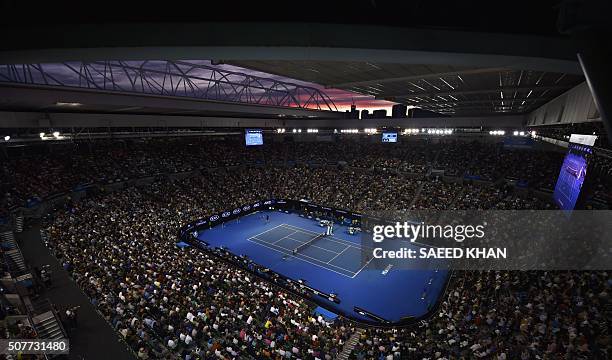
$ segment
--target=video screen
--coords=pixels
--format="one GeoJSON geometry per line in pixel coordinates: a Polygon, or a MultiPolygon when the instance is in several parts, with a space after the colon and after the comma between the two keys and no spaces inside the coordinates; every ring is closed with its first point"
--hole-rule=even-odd
{"type": "Polygon", "coordinates": [[[560,209],[567,210],[573,210],[579,197],[587,171],[589,159],[592,153],[592,147],[581,144],[570,143],[567,155],[565,157],[558,177],[553,196],[554,201],[556,202],[560,209]]]}
{"type": "Polygon", "coordinates": [[[247,129],[245,132],[245,140],[246,146],[258,146],[263,145],[263,131],[260,129],[247,129]]]}
{"type": "Polygon", "coordinates": [[[397,132],[385,132],[383,133],[382,134],[382,142],[395,143],[396,143],[398,138],[396,137],[398,136],[397,132]]]}

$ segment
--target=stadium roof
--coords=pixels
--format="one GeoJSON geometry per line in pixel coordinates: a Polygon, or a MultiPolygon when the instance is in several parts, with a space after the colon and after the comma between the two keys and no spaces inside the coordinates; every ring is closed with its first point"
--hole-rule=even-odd
{"type": "Polygon", "coordinates": [[[0,45],[0,64],[33,64],[78,61],[89,63],[102,60],[141,61],[155,59],[210,59],[215,64],[229,64],[335,88],[344,89],[445,114],[458,115],[524,114],[583,81],[582,72],[577,60],[575,46],[568,35],[560,32],[558,23],[561,0],[528,1],[518,0],[507,6],[489,1],[369,1],[309,2],[302,7],[287,8],[287,2],[239,3],[230,11],[219,3],[158,8],[122,3],[118,6],[107,5],[108,11],[85,11],[77,1],[72,7],[43,3],[35,7],[19,2],[0,2],[0,30],[9,34],[0,45]],[[27,22],[22,21],[22,14],[27,14],[27,22]]]}
{"type": "Polygon", "coordinates": [[[229,61],[230,64],[316,83],[332,88],[338,88],[362,94],[371,95],[379,99],[396,102],[448,115],[478,115],[526,113],[547,102],[583,81],[583,76],[577,75],[542,71],[501,68],[470,68],[447,65],[438,65],[400,64],[373,62],[349,62],[307,61],[229,61]]]}

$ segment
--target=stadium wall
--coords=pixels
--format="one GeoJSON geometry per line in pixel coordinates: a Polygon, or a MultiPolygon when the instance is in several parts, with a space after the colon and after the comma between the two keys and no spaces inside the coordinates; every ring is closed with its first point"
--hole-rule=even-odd
{"type": "Polygon", "coordinates": [[[57,128],[148,128],[152,127],[161,128],[183,127],[188,128],[243,128],[247,127],[268,128],[290,128],[294,127],[305,128],[359,128],[392,127],[408,128],[415,127],[439,127],[446,128],[469,127],[503,127],[522,128],[526,117],[522,115],[486,117],[461,117],[377,119],[293,119],[265,117],[256,118],[240,117],[211,117],[125,114],[79,113],[8,112],[0,112],[0,128],[38,128],[42,129],[57,128]]]}
{"type": "Polygon", "coordinates": [[[601,121],[601,118],[597,110],[591,93],[586,83],[586,81],[573,88],[535,110],[527,115],[527,126],[534,126],[559,125],[566,124],[601,121]]]}

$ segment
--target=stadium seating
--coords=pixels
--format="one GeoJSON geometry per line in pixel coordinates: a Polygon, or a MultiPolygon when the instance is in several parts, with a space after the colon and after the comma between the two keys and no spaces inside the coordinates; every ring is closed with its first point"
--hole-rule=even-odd
{"type": "MultiPolygon", "coordinates": [[[[84,149],[80,143],[56,153],[11,159],[1,165],[4,209],[24,205],[28,198],[44,198],[88,184],[97,184],[97,191],[81,201],[72,201],[46,218],[45,225],[53,252],[99,310],[142,359],[219,359],[333,359],[339,356],[360,359],[436,359],[467,358],[516,359],[555,358],[606,358],[610,278],[607,272],[461,272],[454,277],[438,311],[431,319],[405,329],[360,329],[358,325],[341,319],[331,323],[312,315],[314,305],[306,299],[293,295],[196,249],[175,247],[177,229],[182,225],[218,211],[265,198],[309,199],[317,203],[357,211],[400,209],[552,209],[552,203],[529,192],[519,191],[503,180],[507,177],[523,177],[532,189],[552,186],[563,157],[555,152],[505,149],[498,144],[463,142],[441,145],[423,143],[385,147],[378,144],[339,142],[326,144],[280,143],[247,149],[237,141],[173,140],[99,144],[84,149]],[[153,178],[149,185],[126,186],[114,191],[104,188],[110,184],[147,177],[153,178]],[[192,171],[191,177],[177,178],[163,175],[192,171]],[[464,178],[465,174],[480,176],[481,184],[464,178]],[[433,175],[434,168],[445,172],[433,175]]],[[[608,183],[598,183],[598,197],[610,197],[608,183]]],[[[600,171],[610,171],[609,163],[601,160],[600,171]]]]}

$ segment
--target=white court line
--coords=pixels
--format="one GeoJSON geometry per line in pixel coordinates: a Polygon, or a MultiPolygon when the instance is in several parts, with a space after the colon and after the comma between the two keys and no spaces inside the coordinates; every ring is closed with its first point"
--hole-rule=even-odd
{"type": "Polygon", "coordinates": [[[356,274],[351,277],[354,278],[361,272],[361,271],[367,267],[369,263],[373,260],[373,257],[372,257],[355,273],[356,274]]]}
{"type": "MultiPolygon", "coordinates": [[[[256,235],[254,236],[258,236],[268,232],[276,229],[286,224],[281,224],[279,225],[278,225],[274,227],[263,232],[256,235]]],[[[294,229],[290,229],[288,230],[292,230],[294,229]]]]}
{"type": "MultiPolygon", "coordinates": [[[[300,260],[300,258],[292,254],[292,250],[274,243],[270,243],[258,238],[258,236],[266,232],[263,232],[259,234],[252,237],[246,240],[259,240],[257,241],[252,241],[260,245],[270,248],[270,247],[259,243],[264,242],[265,244],[272,245],[276,246],[289,252],[289,254],[284,253],[283,251],[275,250],[284,254],[296,257],[300,260]]],[[[369,262],[356,273],[355,272],[333,264],[330,264],[329,261],[325,263],[321,260],[302,253],[301,254],[297,254],[314,260],[335,268],[354,274],[352,277],[353,279],[369,262]]],[[[307,234],[314,234],[319,235],[320,233],[303,229],[299,227],[283,223],[277,226],[282,226],[294,231],[294,233],[290,235],[300,232],[307,234]]],[[[337,239],[341,241],[332,240],[337,238],[326,238],[326,240],[338,243],[344,245],[345,247],[341,252],[341,253],[348,249],[346,248],[352,247],[362,251],[363,249],[355,244],[350,242],[339,239],[337,239]]],[[[325,249],[315,245],[311,246],[334,253],[336,252],[325,249]]],[[[295,239],[291,238],[291,240],[302,243],[306,243],[295,239]]],[[[331,269],[327,269],[336,272],[338,272],[331,269]]],[[[327,267],[321,266],[319,266],[325,268],[327,267]]],[[[273,229],[267,230],[269,231],[273,229]]],[[[306,261],[310,263],[310,261],[306,261]]]]}
{"type": "MultiPolygon", "coordinates": [[[[259,238],[260,235],[266,233],[264,232],[263,232],[252,237],[260,241],[265,242],[272,245],[277,245],[277,243],[284,239],[288,238],[300,244],[304,244],[308,242],[310,240],[304,241],[303,241],[289,237],[295,234],[300,232],[304,233],[308,235],[306,232],[289,228],[288,230],[293,231],[293,233],[287,234],[289,235],[283,237],[272,243],[259,238]]],[[[338,252],[314,245],[311,245],[311,247],[314,247],[334,254],[338,254],[338,252]]],[[[288,224],[282,224],[277,226],[282,226],[288,224]]],[[[266,231],[269,231],[274,229],[270,229],[266,231]]],[[[343,249],[342,251],[343,251],[347,249],[343,249]]]]}
{"type": "Polygon", "coordinates": [[[348,249],[351,247],[346,246],[348,247],[346,247],[339,253],[327,262],[328,264],[339,256],[343,253],[348,249]]]}
{"type": "MultiPolygon", "coordinates": [[[[296,256],[292,256],[295,258],[301,261],[303,261],[326,270],[331,271],[340,275],[350,278],[354,278],[354,276],[351,276],[337,271],[321,265],[296,256]]],[[[285,255],[291,255],[282,251],[261,243],[256,241],[253,241],[253,238],[249,238],[248,241],[252,241],[258,245],[263,246],[267,248],[285,255]]],[[[354,273],[350,271],[340,267],[337,267],[349,273],[354,273]]],[[[334,265],[329,264],[329,265],[334,266],[334,265]]],[[[280,247],[284,249],[286,248],[280,247]]],[[[257,240],[259,239],[254,239],[257,240]]],[[[319,261],[321,260],[316,260],[319,261]]]]}
{"type": "MultiPolygon", "coordinates": [[[[317,248],[325,251],[330,252],[334,254],[339,254],[335,251],[334,251],[327,249],[324,248],[316,245],[310,245],[309,247],[317,248]]],[[[290,239],[301,244],[305,244],[307,242],[302,242],[299,240],[292,238],[288,238],[290,239]]]]}
{"type": "MultiPolygon", "coordinates": [[[[317,258],[301,253],[300,253],[296,255],[298,255],[310,258],[311,259],[319,262],[325,264],[323,261],[317,258]]],[[[289,252],[290,253],[286,254],[294,257],[298,257],[292,253],[292,249],[287,248],[279,245],[274,245],[289,252]]],[[[331,264],[328,264],[328,265],[339,269],[345,271],[352,273],[354,273],[354,271],[349,270],[339,266],[331,264]]],[[[257,240],[262,241],[262,240],[255,237],[251,237],[253,238],[249,238],[246,240],[257,240]]],[[[258,244],[260,244],[259,242],[253,241],[254,242],[258,244]]],[[[266,244],[271,245],[273,244],[271,244],[266,242],[266,244]]]]}
{"type": "MultiPolygon", "coordinates": [[[[339,238],[333,237],[328,237],[328,240],[334,242],[339,243],[346,246],[354,247],[360,249],[362,248],[357,244],[339,238]]],[[[299,229],[300,232],[315,234],[319,234],[319,233],[312,231],[300,228],[299,227],[287,224],[282,224],[288,226],[286,227],[291,227],[295,229],[299,229]]]]}
{"type": "MultiPolygon", "coordinates": [[[[373,259],[372,257],[356,272],[354,272],[329,263],[333,260],[333,259],[327,262],[328,265],[336,267],[355,274],[351,278],[355,278],[360,272],[366,268],[373,259]]],[[[347,246],[341,253],[348,249],[348,247],[353,247],[361,251],[365,249],[360,246],[356,246],[356,244],[340,239],[337,240],[341,240],[336,242],[347,246]]],[[[312,231],[300,228],[296,226],[285,224],[288,227],[298,229],[302,232],[309,233],[317,233],[312,231]]],[[[337,238],[328,239],[328,240],[333,241],[332,239],[337,239],[337,238]]],[[[424,244],[420,245],[429,246],[424,244]]],[[[338,254],[334,259],[339,255],[338,254]]],[[[415,243],[410,243],[413,244],[415,243]]],[[[414,246],[417,247],[419,246],[414,246]]],[[[308,255],[303,255],[306,256],[308,255]]]]}
{"type": "MultiPolygon", "coordinates": [[[[296,239],[289,237],[291,234],[289,235],[284,237],[275,242],[271,243],[259,238],[256,236],[254,236],[248,239],[253,239],[264,242],[268,244],[278,246],[291,251],[290,249],[289,249],[276,244],[284,239],[289,239],[296,242],[300,244],[304,244],[306,242],[302,242],[296,239]]],[[[334,254],[338,254],[337,252],[330,250],[314,245],[310,245],[310,247],[318,248],[325,251],[330,252],[334,254]]]]}
{"type": "MultiPolygon", "coordinates": [[[[300,244],[304,244],[308,241],[303,241],[289,237],[292,235],[296,233],[298,233],[298,231],[294,231],[294,232],[288,235],[278,239],[277,241],[271,242],[266,241],[257,237],[261,234],[259,234],[252,237],[251,238],[270,244],[280,246],[276,244],[285,239],[289,239],[296,242],[300,244]]],[[[309,245],[312,247],[318,248],[325,251],[330,252],[334,254],[338,254],[337,252],[314,245],[309,245]]]]}
{"type": "MultiPolygon", "coordinates": [[[[288,238],[292,235],[298,232],[296,231],[294,231],[294,232],[286,236],[282,237],[276,241],[272,243],[271,244],[275,245],[282,240],[286,238],[288,238]]],[[[293,240],[295,239],[291,238],[289,238],[293,240]]],[[[260,236],[258,235],[254,237],[260,236]]]]}

